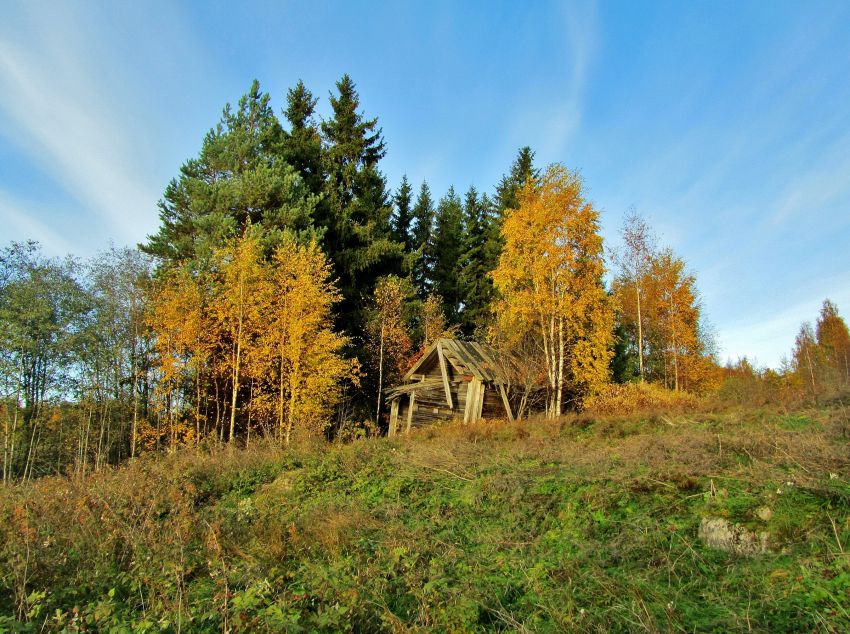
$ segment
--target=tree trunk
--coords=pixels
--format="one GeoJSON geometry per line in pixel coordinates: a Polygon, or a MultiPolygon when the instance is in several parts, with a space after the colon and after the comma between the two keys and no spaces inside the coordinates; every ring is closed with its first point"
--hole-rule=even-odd
{"type": "Polygon", "coordinates": [[[383,377],[384,338],[385,330],[382,324],[380,334],[379,359],[378,391],[378,395],[376,411],[376,423],[380,423],[382,393],[383,377]]]}
{"type": "Polygon", "coordinates": [[[810,347],[807,343],[805,347],[807,362],[809,367],[811,383],[812,387],[812,393],[815,404],[818,401],[816,388],[815,377],[813,370],[813,365],[810,354],[810,347]]]}
{"type": "Polygon", "coordinates": [[[243,305],[244,283],[240,281],[239,313],[236,337],[236,347],[232,378],[232,392],[229,433],[228,438],[228,442],[233,443],[235,436],[235,424],[237,400],[239,385],[241,358],[242,334],[243,329],[244,309],[243,305]]]}
{"type": "Polygon", "coordinates": [[[641,302],[641,296],[640,287],[636,285],[637,305],[638,337],[639,359],[639,375],[641,383],[644,379],[644,365],[643,348],[642,325],[641,302]]]}
{"type": "Polygon", "coordinates": [[[279,369],[279,400],[278,423],[278,443],[282,444],[284,436],[284,396],[285,392],[284,387],[284,357],[281,351],[279,369]]]}
{"type": "Polygon", "coordinates": [[[287,421],[285,440],[285,445],[288,447],[290,443],[292,429],[294,425],[294,421],[297,403],[297,393],[298,395],[297,382],[299,379],[300,367],[300,363],[295,363],[292,369],[292,373],[290,379],[290,398],[289,415],[287,421]]]}
{"type": "Polygon", "coordinates": [[[564,332],[563,317],[558,317],[558,356],[557,361],[558,365],[557,374],[557,383],[556,402],[555,417],[562,415],[562,404],[564,385],[564,363],[565,349],[564,332]]]}

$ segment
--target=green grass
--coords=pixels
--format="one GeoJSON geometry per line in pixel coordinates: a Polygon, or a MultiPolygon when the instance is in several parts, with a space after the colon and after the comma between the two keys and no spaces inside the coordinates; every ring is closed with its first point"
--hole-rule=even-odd
{"type": "Polygon", "coordinates": [[[340,447],[301,447],[285,453],[270,448],[206,454],[192,451],[157,459],[149,458],[78,481],[54,478],[0,492],[0,631],[452,631],[835,631],[850,630],[850,456],[845,421],[838,410],[823,410],[781,415],[765,411],[638,418],[566,418],[555,423],[487,424],[429,430],[409,438],[367,440],[340,447]],[[712,550],[700,543],[696,532],[703,516],[718,516],[771,535],[771,553],[747,558],[712,550]],[[773,512],[766,522],[757,513],[764,506],[773,512]]]}

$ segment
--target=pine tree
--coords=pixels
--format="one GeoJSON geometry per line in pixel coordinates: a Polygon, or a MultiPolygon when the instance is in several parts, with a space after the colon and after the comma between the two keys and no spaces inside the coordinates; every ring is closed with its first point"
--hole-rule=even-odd
{"type": "Polygon", "coordinates": [[[279,157],[283,131],[269,104],[269,95],[260,91],[259,83],[255,80],[248,93],[241,98],[235,112],[226,104],[219,124],[206,135],[198,158],[189,160],[181,167],[180,176],[170,182],[159,205],[161,224],[159,231],[141,246],[142,250],[157,257],[168,266],[196,258],[208,259],[216,247],[243,233],[249,224],[253,225],[268,255],[285,233],[296,234],[306,239],[312,236],[312,213],[316,202],[294,169],[279,157]]]}
{"type": "Polygon", "coordinates": [[[410,232],[410,237],[414,260],[411,270],[417,297],[424,301],[428,296],[431,289],[431,259],[430,255],[435,212],[433,202],[428,184],[423,181],[415,204],[412,213],[413,222],[410,232]]]}
{"type": "Polygon", "coordinates": [[[449,191],[439,202],[436,213],[432,246],[430,254],[433,285],[434,291],[442,297],[447,321],[451,324],[458,324],[462,305],[461,270],[464,246],[463,235],[463,217],[462,204],[453,187],[450,187],[449,191]]]}
{"type": "Polygon", "coordinates": [[[359,110],[359,96],[350,77],[346,74],[336,84],[338,95],[329,97],[334,116],[321,124],[325,145],[324,161],[327,178],[324,189],[326,204],[321,207],[322,215],[317,217],[317,224],[325,227],[324,248],[333,263],[343,297],[340,312],[348,316],[355,332],[362,332],[362,301],[370,296],[379,277],[400,271],[404,245],[393,239],[390,223],[391,211],[384,178],[378,169],[378,163],[385,154],[385,145],[376,119],[366,119],[359,110]]]}
{"type": "Polygon", "coordinates": [[[519,203],[518,194],[519,190],[529,181],[536,181],[540,179],[540,170],[534,167],[534,160],[535,154],[529,146],[523,146],[518,152],[517,157],[511,167],[509,173],[503,176],[497,188],[496,195],[496,206],[502,212],[507,209],[516,209],[519,203]]]}
{"type": "Polygon", "coordinates": [[[534,153],[529,146],[524,146],[519,150],[516,158],[510,168],[509,173],[503,176],[496,188],[495,198],[491,204],[486,206],[488,210],[488,221],[485,228],[487,239],[484,249],[488,270],[493,271],[498,264],[504,244],[501,228],[505,217],[509,210],[518,208],[518,192],[528,181],[538,181],[540,177],[540,170],[534,167],[534,153]]]}

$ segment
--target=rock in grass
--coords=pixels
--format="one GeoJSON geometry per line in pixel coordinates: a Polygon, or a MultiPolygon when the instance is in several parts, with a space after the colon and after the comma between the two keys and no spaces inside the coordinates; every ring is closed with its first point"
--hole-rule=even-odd
{"type": "Polygon", "coordinates": [[[765,532],[756,533],[739,525],[734,524],[723,518],[711,517],[703,517],[699,529],[699,538],[709,547],[724,551],[742,555],[754,555],[769,552],[768,541],[770,536],[765,532]]]}

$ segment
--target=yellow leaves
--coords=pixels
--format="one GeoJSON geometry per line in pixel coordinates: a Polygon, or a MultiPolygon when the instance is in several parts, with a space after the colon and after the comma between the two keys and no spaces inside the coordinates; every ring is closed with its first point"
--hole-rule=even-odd
{"type": "Polygon", "coordinates": [[[520,342],[529,331],[535,331],[545,355],[552,400],[550,412],[561,413],[561,392],[567,387],[579,395],[607,379],[613,321],[611,306],[601,282],[604,267],[602,257],[602,239],[599,234],[598,213],[583,197],[581,178],[561,165],[550,165],[539,181],[530,181],[518,192],[519,208],[508,212],[502,227],[505,246],[493,279],[501,298],[495,303],[501,338],[520,342]]]}
{"type": "MultiPolygon", "coordinates": [[[[332,330],[331,309],[341,295],[330,281],[330,265],[317,244],[300,244],[288,237],[269,259],[265,259],[258,239],[249,229],[244,236],[215,251],[204,274],[181,268],[165,276],[154,295],[149,322],[156,335],[159,365],[167,391],[183,388],[173,399],[163,394],[164,409],[187,408],[186,395],[195,401],[196,430],[201,428],[200,402],[214,399],[213,408],[217,413],[229,410],[236,430],[247,431],[248,420],[267,429],[274,429],[281,440],[287,439],[294,426],[321,432],[339,395],[339,382],[348,377],[356,381],[355,368],[339,354],[347,340],[332,330]],[[194,381],[194,390],[186,389],[194,381]]],[[[224,414],[217,414],[216,424],[223,424],[224,414]]]]}
{"type": "Polygon", "coordinates": [[[695,277],[686,271],[685,262],[670,250],[657,248],[656,239],[645,221],[634,213],[626,218],[622,233],[624,248],[614,253],[618,269],[612,288],[618,308],[619,323],[629,335],[638,354],[641,378],[662,383],[667,387],[701,392],[718,386],[722,372],[707,351],[711,339],[700,329],[700,306],[695,277]]]}
{"type": "Polygon", "coordinates": [[[420,315],[420,321],[423,337],[421,348],[423,350],[428,348],[434,340],[443,336],[453,336],[454,333],[447,329],[446,321],[443,310],[443,302],[440,296],[432,293],[426,299],[422,304],[420,315]]]}
{"type": "Polygon", "coordinates": [[[412,344],[403,312],[406,298],[410,293],[410,289],[403,280],[395,276],[388,276],[379,280],[374,293],[374,312],[369,323],[369,329],[371,337],[371,344],[375,349],[375,355],[383,365],[390,381],[394,381],[404,372],[406,363],[409,356],[412,344]]]}

